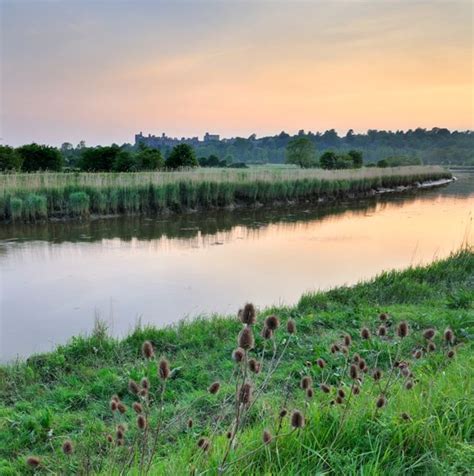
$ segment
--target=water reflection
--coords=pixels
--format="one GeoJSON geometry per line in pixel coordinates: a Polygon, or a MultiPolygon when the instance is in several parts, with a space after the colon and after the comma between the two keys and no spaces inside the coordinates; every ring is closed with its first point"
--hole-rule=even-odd
{"type": "Polygon", "coordinates": [[[471,227],[474,198],[473,176],[465,175],[460,181],[445,188],[411,196],[385,197],[353,205],[342,204],[337,207],[297,207],[172,216],[166,219],[121,218],[83,223],[52,223],[45,225],[0,227],[1,307],[1,360],[48,349],[76,334],[91,331],[96,311],[107,320],[113,333],[120,336],[130,330],[139,318],[144,322],[161,325],[201,313],[219,312],[232,313],[246,300],[252,300],[261,306],[282,303],[294,304],[305,290],[353,283],[376,274],[384,269],[398,268],[446,255],[467,240],[471,227]]]}

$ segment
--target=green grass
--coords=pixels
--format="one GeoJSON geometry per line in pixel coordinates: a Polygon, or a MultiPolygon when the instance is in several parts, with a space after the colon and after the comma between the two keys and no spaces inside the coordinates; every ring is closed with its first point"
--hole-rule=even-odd
{"type": "Polygon", "coordinates": [[[303,201],[334,200],[364,195],[378,189],[410,186],[423,181],[450,178],[452,173],[438,166],[415,166],[380,169],[365,169],[329,171],[318,169],[305,170],[290,168],[258,167],[245,170],[220,169],[173,172],[107,173],[48,173],[0,175],[0,221],[33,221],[39,218],[87,217],[92,214],[102,215],[113,214],[142,214],[155,215],[170,211],[177,212],[192,209],[204,209],[226,207],[233,205],[248,205],[303,201]],[[32,213],[27,203],[33,195],[38,203],[32,213]]]}
{"type": "MultiPolygon", "coordinates": [[[[253,407],[235,450],[231,455],[227,474],[250,475],[277,475],[349,474],[377,475],[424,474],[429,475],[470,474],[474,466],[473,429],[474,396],[472,390],[474,359],[472,340],[474,333],[474,252],[465,250],[427,267],[411,268],[401,272],[388,272],[366,283],[303,296],[297,306],[263,310],[258,316],[257,329],[269,313],[276,313],[283,323],[293,317],[298,330],[264,397],[253,407]],[[288,384],[291,391],[287,409],[305,409],[304,395],[299,387],[300,376],[310,374],[316,384],[327,377],[334,385],[343,371],[343,357],[329,353],[330,345],[344,333],[352,334],[354,348],[366,359],[369,367],[380,366],[388,376],[389,358],[393,358],[396,339],[361,341],[358,330],[365,325],[373,330],[381,311],[390,313],[394,326],[403,319],[411,323],[411,334],[401,343],[405,356],[424,343],[418,332],[432,325],[439,330],[436,341],[439,351],[412,362],[416,380],[415,389],[406,392],[397,382],[390,391],[386,408],[376,414],[374,403],[380,391],[370,378],[364,381],[361,395],[352,399],[344,424],[340,426],[344,406],[329,406],[330,397],[318,391],[306,410],[307,424],[304,429],[281,438],[265,448],[260,444],[264,427],[275,433],[274,425],[288,384]],[[448,325],[455,331],[457,356],[451,360],[446,358],[440,335],[448,325]],[[329,365],[322,371],[314,363],[318,357],[324,358],[329,365]],[[411,421],[400,420],[401,412],[409,413],[411,421]]],[[[101,326],[89,337],[77,337],[54,351],[0,368],[0,474],[26,474],[25,458],[33,453],[43,459],[42,474],[94,473],[110,474],[115,458],[107,449],[104,437],[114,426],[108,405],[110,397],[116,393],[129,407],[135,398],[127,391],[128,379],[149,376],[154,394],[159,385],[155,364],[146,364],[141,356],[141,344],[148,339],[153,343],[157,356],[166,355],[175,370],[165,393],[164,421],[174,422],[160,441],[150,474],[167,475],[188,475],[195,468],[195,474],[215,474],[227,444],[224,425],[217,433],[208,456],[197,450],[196,442],[200,435],[209,436],[222,399],[234,394],[233,363],[230,357],[241,325],[235,318],[212,316],[161,329],[149,328],[137,329],[123,340],[112,339],[101,326]],[[76,448],[73,456],[65,457],[60,450],[64,438],[71,438],[76,448]],[[224,383],[219,395],[210,395],[205,390],[215,379],[224,383]],[[185,427],[189,417],[195,421],[191,431],[185,427]]],[[[254,355],[261,351],[264,341],[257,335],[254,355]]],[[[136,459],[128,474],[140,474],[136,459]]],[[[129,432],[131,442],[135,431],[132,417],[129,432]]],[[[286,332],[280,329],[278,340],[286,339],[286,332]]],[[[263,365],[269,363],[269,351],[263,365]]]]}

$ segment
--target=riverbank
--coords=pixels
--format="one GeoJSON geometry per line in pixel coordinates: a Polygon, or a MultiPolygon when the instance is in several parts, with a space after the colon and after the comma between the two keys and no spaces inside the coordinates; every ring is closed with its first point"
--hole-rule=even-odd
{"type": "MultiPolygon", "coordinates": [[[[448,259],[426,267],[386,273],[367,283],[303,296],[296,307],[265,309],[257,317],[254,348],[248,355],[261,363],[262,371],[249,377],[257,391],[277,359],[281,359],[267,385],[250,409],[225,466],[226,474],[356,474],[373,472],[387,474],[468,474],[472,465],[472,429],[473,403],[469,385],[474,366],[472,341],[474,253],[466,249],[448,259]],[[348,333],[352,338],[348,350],[351,361],[357,351],[371,370],[366,374],[360,371],[360,395],[348,397],[352,385],[342,346],[332,354],[332,344],[348,333]],[[275,334],[276,360],[273,356],[273,341],[265,341],[259,335],[264,319],[275,313],[282,324],[275,334]],[[406,390],[407,380],[398,375],[392,380],[391,363],[397,354],[409,363],[413,388],[406,390]],[[284,405],[290,413],[297,408],[304,414],[307,425],[293,432],[286,416],[282,420],[279,434],[279,412],[284,405]],[[341,404],[330,404],[338,395],[319,391],[321,383],[344,389],[346,395],[341,404]],[[302,376],[311,376],[314,395],[309,396],[299,387],[302,376]],[[410,334],[401,341],[394,330],[405,320],[410,323],[410,334]],[[422,330],[434,327],[438,333],[430,341],[422,337],[422,330]],[[262,429],[268,429],[275,440],[262,446],[262,429]],[[452,342],[443,340],[443,331],[449,326],[456,336],[452,342]],[[383,409],[376,410],[381,386],[386,389],[383,409]],[[291,318],[296,323],[296,334],[288,334],[285,327],[291,318]],[[369,340],[360,337],[360,329],[366,327],[370,332],[369,340]],[[372,374],[378,367],[384,375],[375,382],[372,374]],[[381,324],[386,326],[386,336],[376,336],[381,324]],[[429,341],[436,344],[436,351],[426,352],[429,341]],[[327,363],[322,370],[316,363],[320,357],[327,363]],[[381,312],[388,314],[387,319],[378,317],[381,312]]],[[[215,474],[229,445],[225,434],[231,423],[236,375],[231,356],[241,324],[235,319],[215,316],[161,329],[151,328],[137,329],[124,340],[112,339],[99,324],[91,337],[78,337],[51,353],[31,357],[28,361],[0,367],[0,473],[5,474],[25,474],[25,458],[34,454],[42,461],[38,473],[117,473],[124,464],[128,473],[139,474],[142,448],[131,405],[138,398],[128,391],[129,378],[139,381],[146,376],[151,385],[150,428],[155,428],[157,418],[165,423],[150,465],[151,474],[215,474]],[[150,340],[158,359],[167,356],[172,370],[165,389],[163,411],[152,403],[162,397],[154,359],[147,361],[141,355],[142,343],[150,340]],[[106,435],[112,432],[114,442],[117,423],[127,425],[123,446],[108,446],[106,435]],[[115,393],[128,409],[123,415],[110,412],[109,400],[115,393]],[[75,451],[65,455],[60,449],[66,439],[71,439],[75,451]],[[196,444],[200,437],[208,438],[210,449],[204,452],[196,444]],[[217,395],[206,390],[213,381],[222,383],[217,395]]]]}
{"type": "Polygon", "coordinates": [[[436,186],[452,179],[451,172],[437,166],[415,166],[379,169],[375,168],[336,171],[291,169],[276,170],[264,169],[239,171],[226,169],[173,172],[105,174],[59,174],[49,173],[0,175],[0,222],[32,222],[44,220],[86,219],[126,214],[155,216],[186,211],[249,206],[273,205],[280,203],[323,202],[362,198],[380,193],[401,192],[418,187],[422,184],[436,186]]]}

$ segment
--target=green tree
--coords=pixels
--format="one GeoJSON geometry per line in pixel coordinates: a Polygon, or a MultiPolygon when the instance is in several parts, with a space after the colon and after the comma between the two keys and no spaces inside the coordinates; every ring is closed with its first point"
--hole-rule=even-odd
{"type": "Polygon", "coordinates": [[[353,150],[349,150],[348,154],[352,160],[354,169],[355,168],[361,168],[363,164],[363,155],[361,151],[353,150]]]}
{"type": "Polygon", "coordinates": [[[184,167],[197,167],[199,164],[196,158],[194,150],[190,145],[186,144],[177,144],[172,150],[166,161],[166,166],[171,169],[176,169],[184,167]]]}
{"type": "Polygon", "coordinates": [[[129,152],[125,150],[121,150],[117,155],[114,161],[113,166],[113,170],[119,172],[126,172],[137,171],[138,169],[137,163],[135,157],[129,152]]]}
{"type": "Polygon", "coordinates": [[[336,168],[337,156],[335,152],[331,151],[325,151],[320,158],[320,162],[321,168],[326,169],[334,169],[336,168]]]}
{"type": "Polygon", "coordinates": [[[388,167],[389,166],[386,160],[384,159],[377,161],[377,167],[384,168],[388,167]]]}
{"type": "Polygon", "coordinates": [[[296,164],[303,168],[315,167],[317,163],[316,156],[316,150],[312,140],[305,136],[298,136],[293,139],[287,144],[286,151],[286,162],[290,164],[296,164]]]}
{"type": "Polygon", "coordinates": [[[89,171],[106,171],[104,172],[112,171],[118,155],[120,151],[119,145],[114,144],[113,146],[86,148],[82,149],[82,154],[79,162],[79,166],[82,170],[89,171]]]}
{"type": "Polygon", "coordinates": [[[58,149],[49,146],[33,143],[31,144],[22,146],[16,149],[23,161],[22,170],[29,172],[42,170],[59,171],[62,169],[63,163],[63,159],[58,149]]]}
{"type": "Polygon", "coordinates": [[[0,146],[0,171],[16,170],[20,170],[22,165],[23,160],[21,155],[12,147],[8,146],[0,146]]]}
{"type": "Polygon", "coordinates": [[[138,168],[142,170],[156,170],[164,168],[165,163],[161,153],[159,149],[154,149],[147,147],[143,145],[139,145],[139,150],[136,156],[136,160],[138,168]]]}

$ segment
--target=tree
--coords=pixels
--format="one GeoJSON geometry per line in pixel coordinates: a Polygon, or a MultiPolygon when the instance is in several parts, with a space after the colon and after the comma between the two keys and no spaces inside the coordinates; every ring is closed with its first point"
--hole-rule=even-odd
{"type": "Polygon", "coordinates": [[[286,162],[290,164],[296,164],[303,168],[315,167],[317,163],[316,156],[316,150],[314,144],[308,137],[302,136],[298,136],[290,141],[287,145],[286,150],[286,162]]]}
{"type": "Polygon", "coordinates": [[[23,160],[22,169],[27,172],[43,170],[60,171],[63,165],[63,159],[60,153],[56,148],[44,145],[39,145],[35,143],[22,146],[17,149],[16,150],[23,160]]]}
{"type": "Polygon", "coordinates": [[[0,146],[0,171],[16,170],[20,170],[22,165],[23,160],[21,155],[12,147],[8,146],[0,146]]]}
{"type": "Polygon", "coordinates": [[[353,162],[353,167],[356,168],[361,168],[363,164],[363,155],[361,151],[354,150],[350,150],[348,153],[353,162]]]}
{"type": "Polygon", "coordinates": [[[121,150],[117,155],[114,161],[113,166],[113,170],[119,172],[126,172],[137,171],[138,169],[137,163],[134,156],[129,152],[125,150],[121,150]]]}
{"type": "Polygon", "coordinates": [[[321,168],[326,169],[335,169],[336,167],[337,156],[335,152],[331,151],[325,151],[320,158],[320,162],[321,168]]]}
{"type": "Polygon", "coordinates": [[[82,170],[89,171],[106,171],[104,172],[112,171],[118,155],[121,149],[115,144],[111,146],[87,148],[83,149],[82,155],[78,165],[82,170]]]}
{"type": "Polygon", "coordinates": [[[140,144],[138,152],[136,156],[136,160],[138,168],[142,170],[155,170],[164,168],[165,163],[163,158],[159,149],[153,149],[140,144]]]}
{"type": "Polygon", "coordinates": [[[377,161],[377,167],[384,168],[388,167],[388,164],[386,160],[384,159],[377,161]]]}
{"type": "Polygon", "coordinates": [[[190,145],[186,144],[177,144],[172,150],[166,161],[166,166],[171,169],[176,169],[184,167],[196,167],[199,165],[195,155],[194,149],[190,145]]]}

